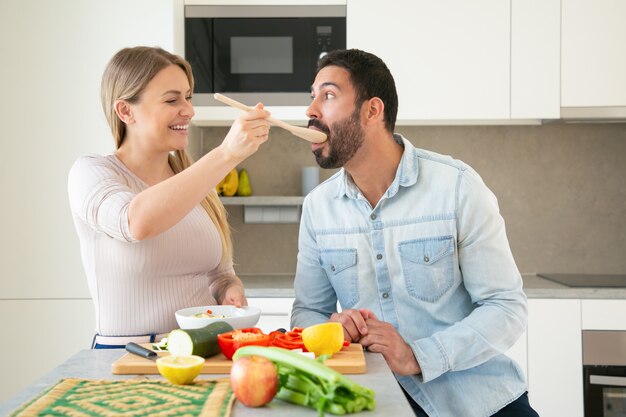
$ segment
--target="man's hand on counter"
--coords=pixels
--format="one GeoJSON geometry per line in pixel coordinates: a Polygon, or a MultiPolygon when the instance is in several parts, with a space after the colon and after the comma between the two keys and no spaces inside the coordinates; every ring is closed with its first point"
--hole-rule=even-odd
{"type": "Polygon", "coordinates": [[[370,352],[381,353],[391,370],[397,374],[402,375],[417,375],[421,373],[421,369],[416,359],[410,346],[404,340],[394,327],[389,323],[379,320],[375,317],[366,318],[367,334],[358,341],[370,352]]]}
{"type": "Polygon", "coordinates": [[[349,309],[341,312],[332,314],[329,321],[338,322],[343,326],[345,339],[363,345],[369,352],[381,353],[392,371],[400,375],[420,375],[421,369],[411,348],[392,325],[377,318],[374,313],[367,309],[349,309]]]}

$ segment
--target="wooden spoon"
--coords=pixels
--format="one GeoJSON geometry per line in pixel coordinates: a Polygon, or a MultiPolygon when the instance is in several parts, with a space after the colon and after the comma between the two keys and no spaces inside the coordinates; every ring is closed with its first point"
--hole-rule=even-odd
{"type": "MultiPolygon", "coordinates": [[[[294,126],[272,117],[267,118],[271,123],[284,129],[301,138],[313,143],[321,143],[327,140],[327,136],[322,132],[307,128],[294,126]]],[[[253,108],[245,105],[235,100],[221,94],[215,92],[214,97],[215,99],[230,106],[247,112],[248,111],[253,110],[253,108]]]]}

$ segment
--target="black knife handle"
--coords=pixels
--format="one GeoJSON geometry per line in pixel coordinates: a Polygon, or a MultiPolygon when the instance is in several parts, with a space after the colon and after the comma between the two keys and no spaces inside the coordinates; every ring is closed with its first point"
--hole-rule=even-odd
{"type": "Polygon", "coordinates": [[[145,358],[149,359],[154,360],[158,357],[157,353],[149,349],[143,347],[133,342],[129,342],[125,347],[127,351],[145,358]]]}

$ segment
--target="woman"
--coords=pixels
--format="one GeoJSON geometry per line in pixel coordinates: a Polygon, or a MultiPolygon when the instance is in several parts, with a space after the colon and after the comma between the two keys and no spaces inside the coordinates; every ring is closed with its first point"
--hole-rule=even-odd
{"type": "Polygon", "coordinates": [[[193,80],[190,65],[182,58],[158,48],[137,47],[120,50],[111,60],[104,71],[101,87],[102,106],[114,137],[117,150],[108,156],[90,155],[79,158],[71,168],[68,187],[71,210],[80,241],[82,258],[96,312],[96,332],[92,348],[124,347],[130,341],[141,343],[159,340],[176,326],[174,311],[184,307],[217,304],[247,305],[243,285],[233,270],[231,237],[225,211],[215,190],[216,185],[233,168],[256,151],[269,137],[269,114],[260,103],[252,110],[237,119],[221,144],[193,164],[187,153],[189,123],[194,114],[191,99],[193,80]]]}

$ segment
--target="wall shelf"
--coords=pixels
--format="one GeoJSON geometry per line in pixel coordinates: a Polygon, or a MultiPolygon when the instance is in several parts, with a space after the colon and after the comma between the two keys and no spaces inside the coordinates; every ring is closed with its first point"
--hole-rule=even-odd
{"type": "Polygon", "coordinates": [[[261,206],[301,206],[305,196],[250,196],[248,197],[220,197],[223,204],[226,205],[261,206]]]}
{"type": "Polygon", "coordinates": [[[234,205],[241,205],[244,209],[244,223],[298,223],[300,218],[300,212],[304,197],[302,196],[251,196],[249,197],[221,197],[221,201],[225,206],[234,205]]]}

